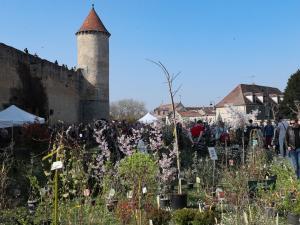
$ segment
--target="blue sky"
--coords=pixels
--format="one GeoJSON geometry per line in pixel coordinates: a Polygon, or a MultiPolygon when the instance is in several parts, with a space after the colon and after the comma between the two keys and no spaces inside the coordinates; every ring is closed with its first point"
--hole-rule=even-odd
{"type": "Polygon", "coordinates": [[[162,103],[169,103],[169,98],[163,74],[154,64],[149,63],[146,59],[159,60],[164,63],[171,73],[182,72],[176,81],[176,86],[183,85],[177,96],[178,101],[180,96],[184,105],[207,105],[212,101],[216,103],[239,83],[253,83],[278,87],[283,91],[290,75],[300,68],[300,22],[299,17],[300,1],[296,0],[217,0],[96,0],[92,1],[88,0],[0,0],[0,42],[22,50],[27,47],[31,53],[36,53],[43,58],[72,66],[76,65],[76,39],[75,34],[90,11],[92,2],[106,27],[112,35],[110,39],[110,100],[114,101],[126,98],[131,98],[145,102],[149,110],[162,103]]]}

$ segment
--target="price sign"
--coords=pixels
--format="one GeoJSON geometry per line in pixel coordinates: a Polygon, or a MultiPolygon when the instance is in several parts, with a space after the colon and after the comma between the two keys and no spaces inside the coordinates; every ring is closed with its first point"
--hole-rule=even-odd
{"type": "Polygon", "coordinates": [[[128,199],[132,199],[133,195],[133,191],[129,191],[127,194],[128,199]]]}
{"type": "Polygon", "coordinates": [[[147,188],[145,187],[144,186],[142,190],[143,194],[146,194],[147,192],[147,188]]]}
{"type": "Polygon", "coordinates": [[[110,198],[114,197],[115,193],[115,190],[114,189],[110,189],[109,195],[109,199],[110,198]]]}
{"type": "Polygon", "coordinates": [[[57,162],[53,162],[51,166],[51,171],[61,169],[63,168],[63,164],[62,161],[55,161],[57,162]]]}
{"type": "Polygon", "coordinates": [[[218,160],[217,154],[215,148],[213,147],[208,147],[210,158],[212,160],[218,160]]]}

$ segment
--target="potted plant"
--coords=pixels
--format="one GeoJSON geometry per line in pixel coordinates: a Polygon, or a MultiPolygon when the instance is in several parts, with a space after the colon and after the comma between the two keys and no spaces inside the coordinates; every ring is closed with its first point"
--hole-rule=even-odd
{"type": "Polygon", "coordinates": [[[170,207],[170,200],[169,195],[172,191],[172,186],[174,179],[175,181],[176,173],[176,168],[173,166],[174,162],[174,158],[175,156],[172,151],[168,153],[163,153],[158,161],[160,173],[159,171],[159,180],[161,188],[160,193],[160,200],[159,198],[161,208],[166,208],[170,207]]]}
{"type": "Polygon", "coordinates": [[[172,123],[174,130],[174,138],[173,149],[176,156],[176,162],[178,178],[178,193],[173,193],[171,196],[171,207],[174,209],[185,208],[187,205],[187,194],[183,193],[182,193],[181,172],[180,152],[178,140],[177,123],[175,107],[174,98],[178,90],[174,90],[174,79],[175,81],[177,75],[171,75],[167,69],[160,61],[156,62],[157,61],[150,60],[150,62],[151,62],[158,66],[163,72],[165,76],[167,85],[168,85],[168,90],[170,97],[172,105],[172,123]]]}
{"type": "Polygon", "coordinates": [[[147,213],[147,218],[150,222],[151,219],[153,225],[169,225],[169,223],[171,219],[171,213],[168,211],[160,209],[151,208],[147,213]]]}
{"type": "Polygon", "coordinates": [[[127,189],[132,191],[131,198],[135,203],[135,211],[134,209],[136,221],[138,225],[142,225],[142,218],[143,204],[146,200],[145,196],[147,195],[147,190],[153,190],[153,191],[157,190],[156,181],[157,176],[158,172],[158,166],[153,158],[149,154],[138,152],[136,152],[128,156],[121,160],[118,169],[118,174],[121,180],[124,184],[127,189]]]}
{"type": "Polygon", "coordinates": [[[191,223],[194,219],[196,214],[197,214],[198,210],[196,209],[190,209],[184,208],[186,209],[180,209],[175,211],[172,216],[172,219],[176,225],[190,225],[191,223]]]}
{"type": "Polygon", "coordinates": [[[194,173],[193,172],[191,168],[189,168],[183,171],[184,177],[185,181],[186,179],[187,184],[187,188],[188,190],[192,190],[194,187],[194,182],[196,178],[194,173]]]}
{"type": "Polygon", "coordinates": [[[300,198],[299,193],[296,199],[291,199],[290,204],[290,212],[288,214],[287,218],[290,225],[300,225],[300,198]]]}

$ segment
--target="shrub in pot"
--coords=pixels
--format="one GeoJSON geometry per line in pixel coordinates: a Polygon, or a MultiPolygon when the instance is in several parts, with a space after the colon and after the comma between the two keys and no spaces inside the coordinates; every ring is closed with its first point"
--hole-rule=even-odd
{"type": "Polygon", "coordinates": [[[170,204],[171,208],[176,210],[177,209],[182,209],[187,207],[187,194],[173,194],[171,195],[170,204]]]}
{"type": "Polygon", "coordinates": [[[199,212],[195,215],[193,222],[192,220],[192,225],[212,225],[216,224],[216,221],[219,221],[219,216],[214,211],[210,210],[207,211],[199,212]]]}
{"type": "Polygon", "coordinates": [[[294,225],[300,225],[300,196],[298,196],[296,200],[297,201],[294,201],[291,205],[291,211],[288,215],[288,220],[289,224],[294,225]]]}
{"type": "Polygon", "coordinates": [[[191,223],[194,219],[196,214],[197,214],[198,210],[194,209],[188,209],[187,208],[183,209],[177,210],[173,213],[172,218],[172,219],[176,225],[190,225],[191,223]]]}
{"type": "Polygon", "coordinates": [[[128,200],[126,200],[118,202],[117,208],[116,210],[116,214],[122,225],[126,225],[131,223],[132,219],[132,213],[135,207],[135,206],[132,202],[128,200]]]}
{"type": "Polygon", "coordinates": [[[152,220],[152,224],[155,225],[169,225],[169,223],[171,219],[171,214],[170,212],[165,210],[152,208],[147,214],[147,218],[148,220],[152,220]]]}

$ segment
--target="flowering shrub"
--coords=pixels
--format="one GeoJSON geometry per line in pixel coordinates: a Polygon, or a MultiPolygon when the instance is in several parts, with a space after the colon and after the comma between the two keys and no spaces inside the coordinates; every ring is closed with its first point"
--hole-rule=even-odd
{"type": "Polygon", "coordinates": [[[256,110],[253,111],[249,114],[247,114],[239,110],[235,107],[232,105],[227,105],[227,112],[230,116],[230,120],[228,121],[228,125],[232,128],[236,130],[239,128],[243,128],[242,129],[246,127],[246,125],[250,119],[255,120],[259,112],[260,111],[256,110]]]}
{"type": "Polygon", "coordinates": [[[134,211],[134,210],[136,207],[134,203],[132,201],[128,200],[122,200],[124,201],[120,201],[117,206],[116,214],[122,224],[123,225],[125,225],[130,224],[134,211]]]}

